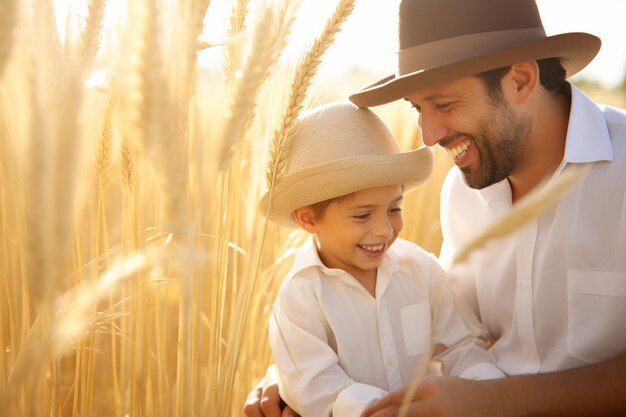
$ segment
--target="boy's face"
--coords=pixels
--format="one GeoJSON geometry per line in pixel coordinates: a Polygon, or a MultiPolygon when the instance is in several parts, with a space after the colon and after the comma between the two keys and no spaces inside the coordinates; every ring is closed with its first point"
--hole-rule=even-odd
{"type": "Polygon", "coordinates": [[[370,188],[356,192],[346,197],[330,203],[321,219],[315,219],[314,229],[319,243],[319,254],[322,261],[328,268],[340,268],[350,273],[357,278],[368,274],[375,273],[377,267],[381,264],[384,254],[397,237],[403,226],[403,221],[400,205],[403,198],[403,190],[399,185],[370,188]]]}

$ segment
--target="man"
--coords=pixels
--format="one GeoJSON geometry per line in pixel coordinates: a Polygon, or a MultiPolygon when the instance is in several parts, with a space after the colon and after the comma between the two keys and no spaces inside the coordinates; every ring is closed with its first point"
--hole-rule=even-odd
{"type": "MultiPolygon", "coordinates": [[[[350,99],[360,106],[373,106],[404,98],[417,109],[424,143],[444,147],[456,161],[443,186],[441,221],[444,241],[440,257],[446,266],[464,244],[502,215],[546,178],[558,177],[564,169],[581,164],[591,167],[587,175],[556,205],[516,232],[475,254],[467,266],[453,269],[461,301],[468,304],[484,324],[498,366],[511,377],[488,381],[469,381],[445,376],[423,379],[411,401],[408,416],[626,415],[626,216],[626,111],[598,106],[564,79],[582,69],[598,52],[600,41],[590,34],[572,33],[546,37],[535,3],[530,0],[406,0],[401,3],[399,26],[400,48],[397,74],[355,93],[350,99]]],[[[364,417],[396,416],[406,390],[400,390],[371,405],[364,417]]],[[[269,417],[277,400],[275,386],[265,391],[264,409],[269,417]]],[[[251,400],[247,407],[248,416],[253,416],[259,401],[251,400]]]]}

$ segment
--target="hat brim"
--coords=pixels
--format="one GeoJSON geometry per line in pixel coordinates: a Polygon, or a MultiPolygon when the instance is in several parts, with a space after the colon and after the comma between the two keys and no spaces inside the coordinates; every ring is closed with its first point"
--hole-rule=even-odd
{"type": "Polygon", "coordinates": [[[263,214],[267,214],[268,219],[276,222],[285,227],[298,227],[292,216],[293,210],[369,188],[391,185],[404,185],[407,192],[419,186],[430,177],[433,167],[433,157],[432,150],[425,146],[412,151],[392,154],[356,156],[308,167],[290,174],[284,178],[271,190],[267,192],[260,201],[259,208],[263,214]]]}
{"type": "Polygon", "coordinates": [[[552,36],[507,48],[475,56],[471,58],[422,69],[400,76],[390,75],[356,92],[349,97],[354,104],[360,107],[369,107],[385,104],[418,93],[423,90],[469,76],[493,69],[527,61],[559,57],[568,77],[572,76],[586,66],[596,55],[600,48],[601,42],[599,38],[587,33],[567,33],[552,36]]]}

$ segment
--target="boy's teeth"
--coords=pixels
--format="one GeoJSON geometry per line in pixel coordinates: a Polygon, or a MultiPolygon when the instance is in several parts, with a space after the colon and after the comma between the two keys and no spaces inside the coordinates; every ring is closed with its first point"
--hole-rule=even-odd
{"type": "Polygon", "coordinates": [[[446,150],[451,157],[455,160],[461,159],[465,154],[466,150],[469,148],[470,144],[466,142],[460,145],[456,146],[452,148],[446,148],[446,150]]]}
{"type": "Polygon", "coordinates": [[[375,252],[382,250],[384,248],[384,244],[380,244],[380,245],[373,246],[367,245],[362,245],[362,249],[363,248],[368,251],[375,252]]]}

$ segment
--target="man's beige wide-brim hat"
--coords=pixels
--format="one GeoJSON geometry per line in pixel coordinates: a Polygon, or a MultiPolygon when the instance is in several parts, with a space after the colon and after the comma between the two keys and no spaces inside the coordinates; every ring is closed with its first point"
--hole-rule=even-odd
{"type": "Polygon", "coordinates": [[[431,148],[423,147],[407,152],[402,152],[396,139],[380,118],[372,110],[359,108],[348,102],[340,102],[321,106],[301,114],[296,123],[292,134],[294,139],[286,168],[271,192],[267,192],[261,200],[259,208],[263,214],[267,213],[269,219],[287,227],[298,227],[292,215],[296,209],[368,188],[391,185],[405,185],[405,191],[410,191],[427,180],[432,172],[433,158],[431,148]]]}
{"type": "Polygon", "coordinates": [[[568,77],[581,70],[595,57],[600,47],[600,39],[588,33],[565,33],[552,36],[546,36],[535,0],[402,0],[399,9],[399,49],[396,73],[366,87],[350,96],[351,101],[361,107],[376,106],[403,98],[435,86],[493,69],[527,61],[559,57],[568,77]]]}

